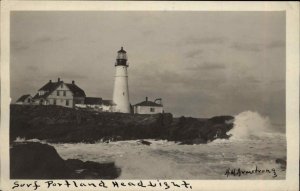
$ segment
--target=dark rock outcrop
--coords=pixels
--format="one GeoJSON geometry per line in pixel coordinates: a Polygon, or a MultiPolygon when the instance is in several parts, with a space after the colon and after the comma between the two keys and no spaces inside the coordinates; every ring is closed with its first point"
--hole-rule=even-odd
{"type": "Polygon", "coordinates": [[[139,140],[138,143],[140,143],[144,145],[148,145],[147,146],[151,145],[151,142],[143,140],[139,140]]]}
{"type": "Polygon", "coordinates": [[[32,142],[25,142],[23,143],[15,143],[11,145],[10,152],[10,175],[12,179],[112,179],[117,178],[120,174],[121,170],[114,165],[114,163],[101,164],[94,162],[89,161],[85,162],[76,159],[72,159],[64,160],[59,156],[54,147],[44,144],[32,142]]]}
{"type": "Polygon", "coordinates": [[[169,140],[178,141],[182,144],[200,144],[207,143],[219,138],[224,139],[228,139],[230,136],[226,134],[229,130],[233,128],[233,124],[232,123],[233,117],[229,116],[220,116],[207,119],[200,119],[188,117],[181,117],[177,119],[175,123],[172,124],[169,135],[169,140]]]}
{"type": "Polygon", "coordinates": [[[278,165],[279,164],[281,169],[284,170],[286,169],[286,163],[287,165],[286,159],[277,158],[275,161],[278,165]]]}
{"type": "Polygon", "coordinates": [[[218,138],[230,138],[226,133],[233,127],[232,121],[234,117],[228,116],[220,116],[207,119],[203,119],[188,117],[173,118],[172,114],[168,113],[161,114],[147,115],[116,113],[110,113],[80,110],[51,105],[47,106],[33,105],[11,105],[10,126],[10,139],[11,143],[17,137],[28,139],[36,139],[45,140],[48,142],[66,142],[71,143],[82,142],[93,143],[100,140],[109,141],[147,139],[164,139],[174,141],[179,141],[188,144],[193,144],[206,143],[218,138]]]}
{"type": "Polygon", "coordinates": [[[76,172],[75,173],[74,177],[80,179],[95,179],[99,178],[104,179],[112,179],[116,178],[120,176],[121,170],[115,166],[114,162],[105,163],[101,164],[96,162],[90,161],[83,162],[83,161],[76,159],[67,159],[65,162],[66,166],[70,169],[71,169],[76,172]]]}
{"type": "Polygon", "coordinates": [[[11,165],[10,163],[11,169],[10,167],[11,178],[26,179],[33,179],[38,178],[42,179],[53,178],[57,178],[57,179],[65,177],[72,172],[68,169],[63,159],[61,158],[53,147],[46,144],[35,143],[20,143],[14,144],[10,150],[10,159],[11,165]]]}

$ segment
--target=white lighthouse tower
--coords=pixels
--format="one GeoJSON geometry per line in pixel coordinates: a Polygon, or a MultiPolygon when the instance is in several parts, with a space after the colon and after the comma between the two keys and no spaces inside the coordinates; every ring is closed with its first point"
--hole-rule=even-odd
{"type": "Polygon", "coordinates": [[[114,112],[130,113],[129,93],[128,86],[128,79],[127,66],[128,68],[127,59],[127,55],[125,49],[124,51],[122,46],[120,51],[119,49],[117,56],[115,66],[116,70],[115,74],[115,78],[113,96],[113,100],[114,104],[116,104],[114,108],[114,112]]]}

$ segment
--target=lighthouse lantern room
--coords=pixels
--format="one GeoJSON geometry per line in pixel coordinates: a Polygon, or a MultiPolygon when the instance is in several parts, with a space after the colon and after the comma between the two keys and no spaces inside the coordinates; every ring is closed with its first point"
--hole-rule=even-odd
{"type": "Polygon", "coordinates": [[[127,56],[126,52],[123,48],[122,46],[120,51],[119,49],[117,56],[115,66],[119,65],[128,66],[127,63],[127,56]]]}

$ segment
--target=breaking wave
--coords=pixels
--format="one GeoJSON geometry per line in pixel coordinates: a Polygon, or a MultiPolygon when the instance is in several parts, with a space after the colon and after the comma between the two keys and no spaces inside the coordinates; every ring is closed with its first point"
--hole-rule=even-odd
{"type": "Polygon", "coordinates": [[[245,111],[235,116],[234,125],[234,127],[227,133],[232,135],[232,138],[236,139],[240,139],[257,137],[261,137],[261,136],[266,134],[271,128],[271,123],[269,117],[263,116],[258,113],[258,112],[249,111],[245,111]]]}

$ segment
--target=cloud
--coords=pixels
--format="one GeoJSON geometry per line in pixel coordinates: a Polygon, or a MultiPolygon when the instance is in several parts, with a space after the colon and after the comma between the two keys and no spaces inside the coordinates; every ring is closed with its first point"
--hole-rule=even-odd
{"type": "Polygon", "coordinates": [[[285,42],[281,41],[271,41],[273,42],[263,44],[261,43],[250,43],[240,42],[236,42],[231,45],[231,49],[232,48],[239,51],[248,51],[257,52],[262,50],[263,49],[271,49],[285,47],[285,42]]]}
{"type": "Polygon", "coordinates": [[[215,62],[205,61],[200,64],[193,67],[189,67],[185,69],[195,71],[202,70],[215,70],[226,69],[226,65],[225,63],[215,62]]]}
{"type": "Polygon", "coordinates": [[[256,52],[260,51],[262,47],[261,48],[261,44],[255,43],[247,43],[241,42],[243,43],[239,42],[236,42],[232,44],[231,47],[232,48],[236,50],[243,51],[247,51],[256,52]]]}
{"type": "Polygon", "coordinates": [[[184,39],[183,39],[182,43],[185,44],[197,45],[206,44],[204,45],[213,44],[223,44],[226,40],[226,38],[222,37],[205,37],[201,38],[195,37],[189,37],[184,39]]]}
{"type": "Polygon", "coordinates": [[[57,42],[61,42],[67,40],[67,37],[61,37],[63,36],[59,37],[56,37],[45,36],[38,38],[35,40],[34,39],[34,43],[42,43],[57,42]]]}
{"type": "Polygon", "coordinates": [[[145,36],[151,36],[149,35],[153,34],[154,31],[150,30],[144,30],[146,31],[141,31],[141,33],[145,36]]]}
{"type": "Polygon", "coordinates": [[[29,49],[29,46],[22,42],[20,41],[15,41],[17,40],[11,42],[11,49],[12,53],[15,52],[19,52],[29,49]]]}
{"type": "Polygon", "coordinates": [[[36,66],[30,66],[26,67],[27,70],[36,72],[37,70],[38,72],[38,67],[36,66]]]}
{"type": "Polygon", "coordinates": [[[273,41],[266,46],[266,47],[271,49],[276,48],[286,47],[285,46],[285,42],[281,41],[273,41]]]}
{"type": "Polygon", "coordinates": [[[192,50],[188,52],[187,52],[185,56],[188,58],[193,58],[203,53],[203,50],[192,50]]]}
{"type": "Polygon", "coordinates": [[[277,80],[272,80],[271,83],[274,84],[284,84],[285,83],[285,79],[279,79],[277,80]]]}
{"type": "Polygon", "coordinates": [[[246,82],[251,83],[258,84],[256,83],[261,83],[262,81],[257,79],[252,76],[247,76],[249,77],[245,77],[244,80],[245,81],[244,84],[246,82]]]}
{"type": "Polygon", "coordinates": [[[52,40],[52,38],[48,37],[40,37],[42,38],[38,38],[33,42],[41,43],[45,43],[53,41],[52,40]]]}
{"type": "MultiPolygon", "coordinates": [[[[61,71],[63,72],[56,73],[54,76],[56,75],[56,77],[60,77],[62,80],[65,79],[70,79],[75,80],[82,79],[86,79],[89,77],[81,74],[80,74],[72,72],[73,73],[68,73],[61,71]]],[[[54,75],[49,75],[49,77],[51,77],[54,75]]]]}
{"type": "Polygon", "coordinates": [[[23,51],[28,49],[34,44],[39,44],[55,42],[61,42],[67,40],[67,37],[57,36],[59,37],[55,37],[43,36],[45,37],[40,37],[34,40],[23,40],[25,39],[19,40],[12,40],[11,43],[11,47],[12,53],[23,51]]]}

